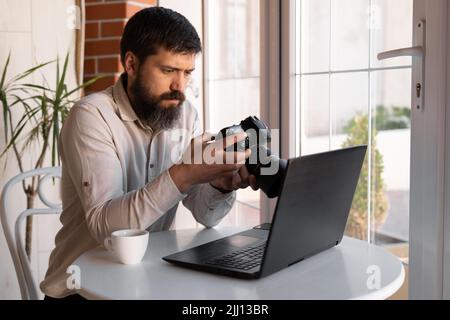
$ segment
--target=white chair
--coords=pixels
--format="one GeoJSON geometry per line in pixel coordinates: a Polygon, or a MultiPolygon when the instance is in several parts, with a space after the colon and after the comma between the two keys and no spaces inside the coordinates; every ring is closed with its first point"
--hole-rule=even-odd
{"type": "Polygon", "coordinates": [[[44,196],[42,188],[43,181],[56,177],[61,178],[61,167],[49,167],[29,171],[18,175],[9,180],[4,187],[1,194],[0,220],[2,225],[7,243],[11,254],[20,287],[21,295],[23,300],[37,300],[39,296],[36,283],[33,277],[30,264],[26,254],[20,230],[26,217],[33,215],[52,214],[57,214],[61,212],[62,208],[61,204],[56,204],[51,202],[44,196]],[[40,176],[38,187],[38,194],[41,201],[48,208],[38,208],[28,209],[19,214],[15,221],[13,231],[11,221],[12,217],[8,211],[8,204],[11,200],[11,191],[13,186],[32,176],[40,176]]]}

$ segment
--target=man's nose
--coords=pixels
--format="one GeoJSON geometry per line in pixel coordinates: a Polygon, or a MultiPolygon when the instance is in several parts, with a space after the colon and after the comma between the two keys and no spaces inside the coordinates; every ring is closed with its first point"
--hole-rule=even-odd
{"type": "Polygon", "coordinates": [[[174,77],[172,80],[170,88],[173,91],[177,91],[184,92],[187,84],[187,79],[185,75],[181,72],[178,72],[174,77]]]}

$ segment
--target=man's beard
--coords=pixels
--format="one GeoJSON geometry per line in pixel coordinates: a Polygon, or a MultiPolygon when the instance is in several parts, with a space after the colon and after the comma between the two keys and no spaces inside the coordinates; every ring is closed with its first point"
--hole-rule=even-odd
{"type": "Polygon", "coordinates": [[[166,92],[155,98],[151,93],[142,83],[141,78],[139,73],[136,78],[135,82],[131,86],[132,100],[132,106],[137,116],[144,124],[150,126],[155,133],[164,130],[171,129],[176,121],[180,118],[181,112],[181,106],[185,99],[184,93],[177,91],[166,92]],[[179,104],[166,107],[162,107],[161,102],[165,100],[179,100],[179,104]]]}

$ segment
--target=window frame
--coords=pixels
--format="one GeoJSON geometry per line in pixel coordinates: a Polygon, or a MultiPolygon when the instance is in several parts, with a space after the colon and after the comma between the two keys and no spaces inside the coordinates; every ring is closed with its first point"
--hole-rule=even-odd
{"type": "MultiPolygon", "coordinates": [[[[450,147],[446,147],[446,141],[450,141],[450,112],[445,112],[450,106],[450,70],[450,63],[446,61],[450,53],[450,25],[447,21],[450,16],[450,5],[444,0],[431,1],[414,0],[414,21],[424,18],[427,22],[425,104],[425,112],[422,114],[412,111],[410,202],[409,299],[450,299],[450,160],[450,147]]],[[[290,34],[286,32],[286,28],[294,28],[295,24],[288,9],[294,0],[290,0],[282,3],[280,14],[281,28],[284,32],[280,40],[281,53],[280,90],[284,99],[280,99],[280,106],[289,106],[287,115],[292,114],[292,88],[290,80],[291,76],[296,70],[291,64],[287,50],[294,47],[290,34]]],[[[295,132],[292,122],[286,115],[286,110],[280,108],[280,122],[283,156],[292,155],[292,137],[288,137],[290,132],[295,132]]]]}
{"type": "Polygon", "coordinates": [[[447,110],[450,106],[450,95],[447,91],[450,84],[447,80],[447,74],[450,70],[450,66],[447,60],[450,52],[449,27],[447,20],[450,15],[450,8],[445,0],[428,1],[422,0],[414,0],[414,22],[424,18],[426,22],[425,75],[425,101],[423,111],[412,112],[411,149],[410,250],[409,299],[450,299],[450,255],[448,241],[450,241],[450,208],[449,204],[450,190],[450,148],[446,145],[446,141],[450,141],[450,118],[447,110]]]}
{"type": "MultiPolygon", "coordinates": [[[[443,251],[444,256],[443,267],[443,299],[450,300],[450,202],[450,167],[449,163],[450,155],[450,147],[445,147],[445,157],[446,161],[445,166],[445,193],[444,197],[445,201],[444,210],[444,216],[443,218],[444,222],[443,251]]],[[[446,108],[447,110],[445,119],[445,141],[450,141],[450,112],[448,112],[450,105],[450,64],[447,57],[447,77],[446,90],[447,94],[445,98],[446,100],[446,108]]],[[[450,23],[447,22],[446,35],[446,56],[450,56],[450,23]]],[[[446,18],[445,16],[444,21],[448,21],[450,14],[450,5],[447,4],[446,18]]]]}
{"type": "MultiPolygon", "coordinates": [[[[412,112],[411,145],[411,168],[410,211],[409,297],[413,299],[450,298],[450,147],[445,146],[450,137],[450,98],[450,61],[446,61],[450,53],[450,25],[447,21],[450,16],[450,6],[446,0],[427,1],[423,0],[414,0],[414,19],[423,18],[427,19],[427,31],[425,101],[425,111],[423,115],[412,112]]],[[[292,56],[295,51],[295,15],[295,0],[261,0],[260,9],[261,64],[260,69],[261,85],[261,118],[272,128],[279,128],[281,132],[279,141],[281,156],[285,158],[295,156],[296,148],[295,138],[300,136],[295,132],[295,94],[300,95],[300,86],[296,91],[295,76],[295,62],[292,56]]],[[[276,202],[261,193],[260,208],[261,222],[270,221],[276,202]]],[[[204,105],[204,125],[208,120],[208,108],[204,105]]],[[[207,62],[203,61],[203,75],[207,74],[207,62]]],[[[203,13],[202,26],[206,18],[203,13]]],[[[203,98],[208,94],[204,91],[203,98]]],[[[208,56],[205,51],[203,57],[208,56]]]]}
{"type": "MultiPolygon", "coordinates": [[[[278,142],[272,139],[272,143],[277,143],[280,156],[287,159],[295,156],[295,106],[295,53],[292,49],[295,44],[295,28],[292,27],[295,22],[295,0],[261,0],[260,23],[261,63],[260,67],[261,77],[261,118],[273,129],[280,129],[278,142]]],[[[276,200],[268,198],[261,192],[260,203],[261,222],[270,222],[276,205],[276,200]]]]}
{"type": "MultiPolygon", "coordinates": [[[[208,49],[208,44],[211,43],[208,30],[206,30],[208,25],[208,15],[210,8],[207,0],[201,0],[202,4],[202,15],[203,37],[203,84],[202,82],[203,88],[203,127],[207,131],[211,131],[210,125],[214,112],[210,110],[208,101],[211,94],[209,83],[211,81],[210,76],[211,66],[210,53],[208,49]]],[[[241,205],[246,208],[259,211],[259,219],[260,223],[265,222],[264,218],[263,209],[261,206],[263,202],[261,199],[265,196],[263,192],[259,191],[260,201],[260,206],[259,208],[236,197],[235,203],[241,205]]],[[[263,19],[261,19],[261,14],[264,1],[260,0],[260,40],[262,40],[263,28],[263,19]]],[[[260,93],[262,96],[262,84],[260,79],[260,93]]],[[[258,78],[262,79],[262,69],[258,78]]],[[[261,66],[262,57],[260,58],[260,64],[261,66]]]]}

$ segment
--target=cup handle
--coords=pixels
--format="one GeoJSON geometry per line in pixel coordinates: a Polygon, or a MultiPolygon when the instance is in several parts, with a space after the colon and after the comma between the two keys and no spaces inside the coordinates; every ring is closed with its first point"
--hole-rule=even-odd
{"type": "Polygon", "coordinates": [[[111,237],[106,237],[104,241],[104,247],[109,251],[113,251],[112,241],[111,237]]]}

